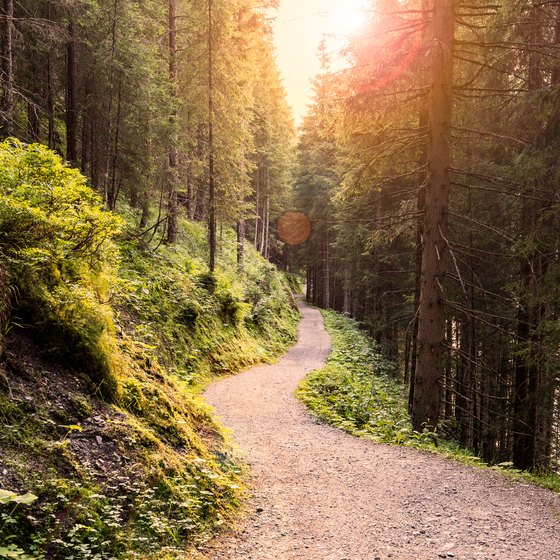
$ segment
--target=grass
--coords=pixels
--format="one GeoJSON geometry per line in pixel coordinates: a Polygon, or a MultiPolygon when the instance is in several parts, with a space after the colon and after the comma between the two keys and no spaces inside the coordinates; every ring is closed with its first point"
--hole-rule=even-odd
{"type": "Polygon", "coordinates": [[[470,451],[427,430],[421,433],[413,430],[407,408],[407,402],[404,385],[395,377],[395,366],[384,358],[376,344],[358,327],[357,323],[333,311],[322,311],[326,327],[332,338],[332,351],[324,368],[310,373],[297,389],[297,396],[318,419],[358,437],[366,438],[379,443],[412,447],[441,455],[468,465],[495,470],[513,479],[536,484],[560,493],[560,476],[554,473],[540,474],[519,471],[510,464],[488,465],[470,451]]]}
{"type": "Polygon", "coordinates": [[[299,314],[294,307],[286,279],[248,246],[244,273],[237,269],[233,232],[224,232],[219,269],[211,276],[205,266],[205,234],[203,225],[182,222],[182,238],[176,246],[158,248],[129,241],[125,233],[120,242],[121,256],[117,282],[112,286],[111,320],[114,325],[107,351],[116,383],[109,403],[90,376],[58,360],[34,354],[43,349],[43,339],[31,343],[24,332],[7,344],[4,362],[0,367],[0,446],[3,466],[9,474],[0,486],[23,493],[30,490],[39,497],[36,503],[9,508],[0,504],[0,537],[9,545],[0,549],[0,558],[105,559],[184,558],[187,550],[210,539],[222,525],[232,522],[244,496],[244,465],[232,451],[227,436],[200,395],[201,387],[214,377],[235,372],[256,363],[275,360],[295,339],[299,314]]]}
{"type": "Polygon", "coordinates": [[[237,267],[235,232],[223,227],[217,271],[209,273],[206,226],[181,220],[179,243],[169,247],[156,237],[138,237],[138,213],[125,205],[119,209],[120,218],[103,210],[100,201],[77,171],[68,169],[57,155],[39,146],[0,144],[0,156],[10,158],[0,175],[0,257],[8,256],[0,273],[0,489],[23,495],[28,491],[39,497],[32,503],[0,501],[0,558],[92,560],[166,558],[182,558],[232,520],[244,497],[244,465],[232,451],[226,433],[200,395],[200,387],[217,376],[234,373],[256,363],[274,360],[296,339],[298,316],[286,278],[247,244],[243,272],[237,267]],[[55,208],[57,220],[44,215],[45,198],[55,208]],[[77,251],[74,235],[83,228],[84,241],[77,251]]]}

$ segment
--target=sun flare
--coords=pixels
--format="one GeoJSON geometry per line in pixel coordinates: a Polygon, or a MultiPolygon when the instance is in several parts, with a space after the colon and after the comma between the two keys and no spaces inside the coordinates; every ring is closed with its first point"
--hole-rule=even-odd
{"type": "Polygon", "coordinates": [[[326,16],[329,33],[340,36],[346,36],[351,35],[359,31],[366,24],[366,11],[357,4],[336,8],[328,13],[326,16]]]}

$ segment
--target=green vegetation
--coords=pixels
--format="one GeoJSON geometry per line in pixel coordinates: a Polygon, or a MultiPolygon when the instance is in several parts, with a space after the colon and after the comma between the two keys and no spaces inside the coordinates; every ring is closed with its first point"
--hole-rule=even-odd
{"type": "Polygon", "coordinates": [[[538,475],[513,468],[512,462],[489,466],[471,452],[461,447],[444,433],[445,426],[440,427],[440,434],[426,430],[421,433],[413,431],[407,407],[405,386],[395,375],[395,366],[381,355],[379,346],[360,329],[357,322],[333,311],[323,310],[325,325],[332,338],[332,351],[324,368],[313,372],[300,384],[296,395],[316,417],[353,435],[370,439],[378,443],[403,445],[441,454],[447,457],[470,465],[495,469],[514,478],[530,481],[560,493],[560,477],[555,474],[538,475]]]}
{"type": "Polygon", "coordinates": [[[103,210],[101,201],[78,172],[65,166],[57,155],[43,147],[10,140],[0,144],[0,225],[2,358],[0,364],[0,489],[0,558],[39,559],[184,558],[186,550],[206,540],[233,515],[243,494],[242,466],[233,455],[223,431],[198,393],[203,381],[279,355],[295,337],[297,315],[286,281],[250,247],[246,247],[244,273],[237,268],[233,234],[224,228],[218,269],[211,275],[205,266],[207,251],[205,230],[201,225],[184,221],[178,243],[171,246],[137,233],[135,211],[122,207],[122,218],[103,210]],[[31,504],[30,493],[39,497],[31,504]]]}
{"type": "Polygon", "coordinates": [[[333,344],[331,353],[324,368],[313,372],[304,380],[298,389],[298,396],[311,410],[317,417],[351,434],[369,438],[380,443],[390,443],[411,445],[430,444],[436,436],[431,432],[417,433],[412,430],[402,387],[395,377],[393,365],[380,354],[378,346],[361,330],[356,322],[333,311],[323,311],[326,327],[331,335],[333,344]]]}

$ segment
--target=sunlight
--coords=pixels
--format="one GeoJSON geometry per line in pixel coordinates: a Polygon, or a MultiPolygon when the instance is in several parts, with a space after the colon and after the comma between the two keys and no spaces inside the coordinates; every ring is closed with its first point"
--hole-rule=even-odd
{"type": "Polygon", "coordinates": [[[329,33],[338,36],[348,36],[357,32],[365,25],[366,19],[366,13],[361,6],[361,2],[345,2],[343,6],[338,7],[326,14],[326,26],[329,33]]]}

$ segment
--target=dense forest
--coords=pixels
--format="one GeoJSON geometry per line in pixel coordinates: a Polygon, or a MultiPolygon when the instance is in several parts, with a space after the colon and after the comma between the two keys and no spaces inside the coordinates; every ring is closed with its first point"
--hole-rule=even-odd
{"type": "Polygon", "coordinates": [[[257,216],[247,225],[260,252],[269,256],[275,249],[269,224],[286,194],[294,129],[274,58],[268,13],[274,2],[216,0],[207,2],[173,0],[138,2],[128,0],[98,1],[34,0],[4,3],[2,23],[2,135],[46,144],[87,175],[108,209],[115,210],[121,200],[140,210],[139,231],[151,231],[163,241],[173,243],[177,237],[179,207],[191,219],[208,221],[212,239],[210,261],[215,261],[217,224],[238,225],[240,239],[245,238],[246,218],[257,216]]]}
{"type": "Polygon", "coordinates": [[[367,28],[348,42],[345,53],[351,65],[346,71],[331,71],[328,50],[322,50],[323,68],[315,83],[315,99],[301,130],[296,188],[301,205],[315,226],[309,246],[296,255],[307,266],[307,298],[322,306],[342,311],[359,320],[401,367],[402,376],[409,389],[410,410],[416,430],[435,428],[494,463],[511,462],[523,469],[559,467],[559,436],[558,221],[560,54],[560,3],[519,0],[497,3],[443,0],[377,0],[367,28]]]}
{"type": "Polygon", "coordinates": [[[240,0],[183,1],[87,0],[8,0],[1,5],[2,75],[0,165],[0,558],[181,558],[212,536],[239,508],[243,494],[242,465],[232,454],[227,436],[198,393],[207,380],[277,357],[295,338],[298,315],[287,281],[266,259],[283,262],[283,249],[270,225],[288,200],[295,138],[294,127],[274,58],[268,3],[240,0]]]}
{"type": "Polygon", "coordinates": [[[414,430],[452,440],[490,462],[545,473],[560,468],[560,282],[558,182],[560,178],[560,1],[370,0],[366,25],[335,56],[325,41],[318,51],[323,70],[314,80],[314,97],[297,135],[275,58],[271,24],[277,0],[3,0],[1,5],[0,282],[0,505],[14,508],[0,511],[0,558],[178,558],[189,547],[208,540],[234,513],[242,500],[240,471],[223,431],[196,392],[211,377],[276,357],[294,340],[298,313],[282,269],[304,277],[308,302],[346,314],[377,341],[405,386],[414,430]],[[304,213],[311,222],[311,234],[298,232],[279,235],[275,223],[289,209],[304,213]]]}

